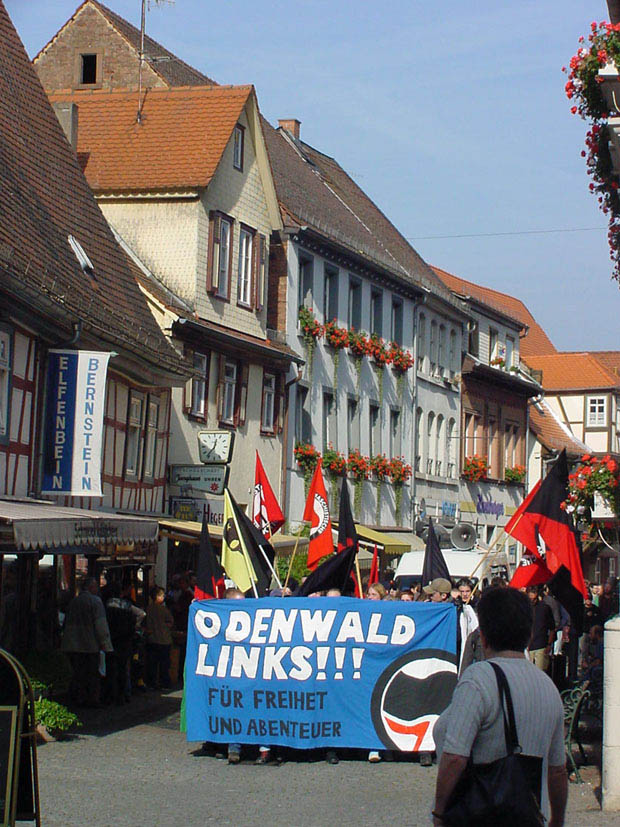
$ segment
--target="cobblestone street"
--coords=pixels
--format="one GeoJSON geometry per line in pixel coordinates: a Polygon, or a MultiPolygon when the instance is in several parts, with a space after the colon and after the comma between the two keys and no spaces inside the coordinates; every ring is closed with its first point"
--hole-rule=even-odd
{"type": "MultiPolygon", "coordinates": [[[[141,825],[264,825],[296,825],[310,827],[332,824],[347,825],[430,824],[429,814],[436,773],[411,762],[369,764],[362,753],[333,767],[321,760],[287,761],[281,765],[254,766],[251,758],[235,767],[214,758],[196,754],[199,744],[188,744],[178,729],[178,698],[176,694],[167,698],[135,699],[129,707],[97,713],[74,740],[44,744],[39,751],[43,827],[137,827],[141,825]],[[133,724],[138,712],[145,723],[133,724]]],[[[599,783],[598,769],[587,767],[584,772],[584,785],[570,785],[568,826],[620,825],[620,815],[612,817],[601,813],[593,790],[599,783]]]]}

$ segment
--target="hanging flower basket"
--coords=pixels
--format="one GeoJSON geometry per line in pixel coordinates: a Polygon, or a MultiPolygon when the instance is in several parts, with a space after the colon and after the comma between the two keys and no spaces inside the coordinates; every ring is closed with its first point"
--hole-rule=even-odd
{"type": "Polygon", "coordinates": [[[352,328],[348,332],[348,346],[352,356],[358,359],[360,359],[367,355],[369,351],[369,340],[366,334],[362,331],[357,331],[352,328]]]}
{"type": "Polygon", "coordinates": [[[620,183],[617,173],[614,169],[609,149],[609,128],[605,123],[609,116],[609,105],[603,92],[604,78],[599,71],[610,64],[620,71],[620,24],[600,23],[592,22],[587,42],[583,36],[579,38],[580,47],[570,61],[569,66],[562,69],[569,76],[565,88],[567,97],[572,102],[571,111],[592,124],[586,136],[586,149],[580,153],[586,160],[587,171],[592,180],[589,185],[590,191],[597,195],[599,205],[609,221],[608,239],[611,259],[614,263],[612,277],[620,281],[620,202],[618,191],[620,183]]]}
{"type": "Polygon", "coordinates": [[[465,459],[463,467],[462,476],[470,482],[477,482],[481,480],[486,479],[488,471],[488,463],[486,458],[476,454],[465,459]]]}
{"type": "Polygon", "coordinates": [[[318,321],[310,309],[303,305],[299,309],[298,316],[300,327],[306,348],[308,360],[307,366],[308,368],[308,375],[312,377],[313,358],[316,342],[320,339],[323,334],[323,327],[318,321]]]}
{"type": "Polygon", "coordinates": [[[373,333],[368,340],[367,351],[368,355],[373,359],[378,367],[382,367],[391,362],[391,355],[384,339],[373,333]]]}
{"type": "Polygon", "coordinates": [[[569,513],[576,512],[580,515],[580,519],[590,520],[594,504],[595,496],[602,498],[616,515],[620,517],[620,468],[617,461],[608,455],[600,458],[587,454],[581,458],[579,466],[569,475],[568,486],[568,498],[561,506],[569,513]]]}

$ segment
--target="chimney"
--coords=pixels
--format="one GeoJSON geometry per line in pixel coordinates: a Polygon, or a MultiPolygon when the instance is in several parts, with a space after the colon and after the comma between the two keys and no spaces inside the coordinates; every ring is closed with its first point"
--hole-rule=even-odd
{"type": "Polygon", "coordinates": [[[279,119],[278,123],[279,123],[280,128],[284,129],[291,133],[294,138],[298,140],[300,139],[300,129],[301,123],[298,119],[292,118],[287,119],[279,119]]]}
{"type": "Polygon", "coordinates": [[[58,102],[53,104],[53,108],[66,137],[74,151],[77,151],[78,119],[78,108],[73,102],[58,102]]]}

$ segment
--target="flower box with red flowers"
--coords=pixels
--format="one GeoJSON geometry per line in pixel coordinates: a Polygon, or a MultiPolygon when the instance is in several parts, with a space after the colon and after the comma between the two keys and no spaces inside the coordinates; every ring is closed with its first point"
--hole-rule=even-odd
{"type": "Polygon", "coordinates": [[[397,373],[404,374],[413,367],[415,361],[412,354],[408,351],[403,349],[400,345],[394,342],[391,342],[389,351],[390,355],[390,361],[394,369],[397,373]]]}
{"type": "Polygon", "coordinates": [[[525,467],[521,465],[517,465],[505,468],[504,477],[506,482],[515,483],[520,483],[524,480],[526,471],[525,467]]]}
{"type": "Polygon", "coordinates": [[[384,340],[376,334],[373,333],[368,341],[368,355],[372,357],[378,366],[383,366],[391,362],[391,355],[384,340]]]}
{"type": "Polygon", "coordinates": [[[378,481],[383,481],[389,478],[391,473],[391,469],[390,462],[384,454],[380,454],[373,456],[370,460],[370,471],[378,481]]]}
{"type": "Polygon", "coordinates": [[[318,340],[323,334],[323,327],[318,321],[311,310],[305,306],[301,306],[298,313],[298,317],[301,330],[306,340],[318,340]]]}
{"type": "Polygon", "coordinates": [[[412,467],[410,464],[406,463],[403,457],[393,457],[390,462],[390,477],[393,484],[398,485],[402,485],[410,479],[412,475],[412,467]]]}
{"type": "Polygon", "coordinates": [[[358,481],[367,479],[370,472],[370,461],[369,457],[362,455],[359,450],[355,450],[349,453],[347,464],[349,473],[358,481]]]}
{"type": "Polygon", "coordinates": [[[346,458],[342,453],[337,451],[330,445],[323,453],[322,462],[323,460],[323,466],[330,475],[337,477],[341,477],[346,475],[348,467],[346,458]]]}
{"type": "Polygon", "coordinates": [[[486,478],[488,473],[488,463],[486,458],[476,454],[466,458],[463,465],[462,476],[470,482],[477,482],[486,478]]]}
{"type": "Polygon", "coordinates": [[[310,443],[305,443],[297,442],[294,449],[294,454],[297,464],[306,472],[313,472],[321,455],[319,451],[310,443]]]}
{"type": "Polygon", "coordinates": [[[324,327],[324,335],[327,344],[336,350],[340,350],[348,347],[349,343],[348,329],[339,327],[335,319],[330,322],[326,323],[324,327]]]}
{"type": "Polygon", "coordinates": [[[351,327],[348,332],[348,346],[352,355],[357,358],[361,358],[368,354],[369,342],[367,335],[362,331],[357,331],[351,327]]]}

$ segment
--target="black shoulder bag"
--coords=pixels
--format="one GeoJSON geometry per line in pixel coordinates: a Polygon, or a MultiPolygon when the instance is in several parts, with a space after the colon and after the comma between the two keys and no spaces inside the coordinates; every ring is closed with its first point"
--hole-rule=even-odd
{"type": "Polygon", "coordinates": [[[470,757],[467,767],[455,788],[442,815],[442,821],[447,825],[470,825],[494,827],[499,824],[505,827],[516,825],[520,827],[538,827],[545,824],[540,808],[542,772],[542,758],[523,755],[518,741],[513,704],[506,676],[497,664],[489,662],[495,672],[503,718],[507,756],[488,763],[475,765],[470,757]]]}

